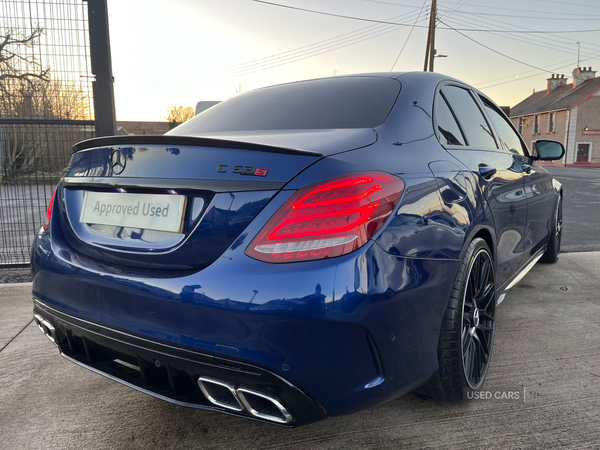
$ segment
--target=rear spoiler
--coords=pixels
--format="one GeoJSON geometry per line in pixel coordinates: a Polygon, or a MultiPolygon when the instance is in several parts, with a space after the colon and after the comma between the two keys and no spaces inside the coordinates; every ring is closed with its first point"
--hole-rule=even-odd
{"type": "Polygon", "coordinates": [[[246,142],[242,141],[210,138],[189,136],[163,135],[130,135],[128,136],[114,136],[94,138],[77,143],[71,150],[74,153],[87,149],[100,147],[125,146],[130,147],[142,145],[194,146],[225,148],[230,148],[263,152],[318,157],[323,157],[323,154],[308,150],[301,150],[246,142]]]}

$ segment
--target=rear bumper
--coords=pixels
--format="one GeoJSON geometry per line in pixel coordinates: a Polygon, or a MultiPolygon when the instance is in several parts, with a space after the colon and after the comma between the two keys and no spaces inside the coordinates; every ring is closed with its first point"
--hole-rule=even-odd
{"type": "MultiPolygon", "coordinates": [[[[442,319],[459,262],[455,260],[404,258],[388,254],[372,242],[356,252],[335,259],[296,264],[267,264],[248,258],[244,253],[245,232],[223,256],[200,272],[174,272],[141,270],[105,263],[78,253],[68,246],[58,230],[50,234],[40,232],[32,250],[33,293],[39,309],[44,305],[50,315],[64,314],[69,316],[63,321],[77,325],[74,318],[101,330],[111,330],[160,347],[161,354],[178,355],[178,351],[204,355],[212,361],[222,358],[233,364],[253,366],[286,380],[318,405],[330,416],[343,415],[378,405],[414,389],[438,369],[437,348],[442,319]]],[[[101,347],[105,340],[98,338],[101,347]]]]}
{"type": "Polygon", "coordinates": [[[284,378],[258,367],[223,358],[173,347],[140,338],[76,318],[58,311],[34,298],[34,318],[40,328],[58,348],[62,356],[76,364],[152,396],[183,406],[216,411],[286,426],[296,426],[322,420],[328,416],[323,408],[284,378]],[[205,383],[198,383],[201,377],[205,383]]]}

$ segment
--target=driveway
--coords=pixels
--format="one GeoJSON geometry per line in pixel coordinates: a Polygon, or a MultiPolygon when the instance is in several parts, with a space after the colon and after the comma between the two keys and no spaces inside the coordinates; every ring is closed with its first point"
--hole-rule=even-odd
{"type": "Polygon", "coordinates": [[[600,252],[564,254],[556,265],[537,264],[498,308],[494,353],[482,397],[467,403],[453,404],[407,395],[376,408],[344,417],[333,418],[297,429],[288,429],[219,414],[176,406],[132,390],[72,364],[60,357],[56,349],[31,322],[30,284],[0,285],[0,449],[77,448],[103,449],[278,448],[318,449],[341,448],[452,448],[469,449],[558,448],[599,448],[600,434],[600,252]]]}

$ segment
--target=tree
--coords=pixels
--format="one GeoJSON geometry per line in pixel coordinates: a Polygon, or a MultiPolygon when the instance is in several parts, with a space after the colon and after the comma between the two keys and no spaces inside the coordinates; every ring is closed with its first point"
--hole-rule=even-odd
{"type": "Polygon", "coordinates": [[[165,117],[166,121],[170,123],[171,128],[174,128],[179,125],[194,117],[195,113],[194,109],[189,106],[181,106],[173,104],[170,104],[167,109],[167,116],[165,117]]]}
{"type": "Polygon", "coordinates": [[[242,94],[243,92],[243,88],[242,83],[240,80],[237,85],[234,85],[235,94],[236,96],[242,94]]]}
{"type": "Polygon", "coordinates": [[[20,33],[8,28],[0,37],[0,117],[6,119],[25,119],[25,121],[0,125],[0,176],[4,175],[11,179],[39,169],[41,163],[45,171],[59,171],[65,164],[64,158],[57,157],[65,153],[63,148],[66,140],[78,141],[82,139],[82,128],[76,125],[60,126],[45,124],[34,124],[26,121],[40,119],[86,120],[91,118],[89,99],[82,89],[74,84],[68,84],[59,79],[50,79],[50,67],[43,68],[34,55],[43,31],[39,26],[28,34],[20,33]]]}
{"type": "Polygon", "coordinates": [[[40,63],[36,59],[31,52],[29,53],[20,51],[23,47],[30,49],[35,48],[39,43],[39,39],[43,32],[42,28],[36,27],[27,35],[8,28],[0,38],[0,86],[4,86],[3,81],[11,79],[25,80],[30,82],[35,79],[47,81],[50,69],[48,67],[42,68],[40,63]]]}

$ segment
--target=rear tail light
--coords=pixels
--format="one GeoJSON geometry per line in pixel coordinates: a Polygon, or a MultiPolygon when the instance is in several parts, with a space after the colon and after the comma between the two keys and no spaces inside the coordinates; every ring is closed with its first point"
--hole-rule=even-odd
{"type": "Polygon", "coordinates": [[[55,188],[51,197],[46,213],[46,217],[42,226],[44,231],[47,231],[49,227],[50,220],[53,206],[53,203],[54,197],[56,193],[56,189],[55,188]]]}
{"type": "Polygon", "coordinates": [[[383,225],[396,206],[403,192],[404,184],[399,177],[375,171],[374,173],[360,173],[338,177],[310,185],[295,192],[279,209],[261,230],[245,251],[248,256],[266,262],[278,263],[317,260],[345,255],[365,245],[383,225]]]}

